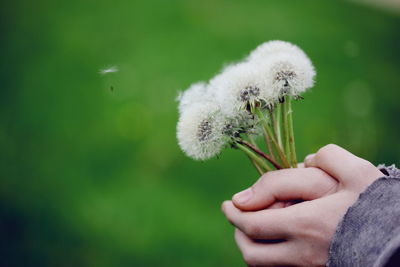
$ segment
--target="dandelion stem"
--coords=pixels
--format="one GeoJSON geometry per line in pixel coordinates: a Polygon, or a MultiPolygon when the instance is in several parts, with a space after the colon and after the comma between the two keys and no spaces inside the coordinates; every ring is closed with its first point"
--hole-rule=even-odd
{"type": "Polygon", "coordinates": [[[275,155],[275,151],[273,150],[271,142],[272,142],[266,130],[263,127],[263,130],[265,141],[267,145],[268,151],[271,156],[273,160],[276,160],[275,155]]]}
{"type": "Polygon", "coordinates": [[[248,155],[247,155],[249,159],[257,171],[259,175],[263,175],[264,173],[263,169],[261,168],[253,158],[248,155]]]}
{"type": "MultiPolygon", "coordinates": [[[[275,153],[272,147],[271,140],[267,132],[263,126],[263,134],[268,151],[272,158],[272,159],[276,161],[275,154],[275,153]]],[[[256,107],[255,106],[251,106],[251,113],[253,114],[257,113],[255,111],[256,107]]],[[[249,140],[251,141],[250,138],[249,140]]]]}
{"type": "Polygon", "coordinates": [[[280,104],[278,104],[274,110],[275,114],[276,112],[275,121],[276,125],[275,126],[276,129],[275,130],[277,136],[277,140],[279,145],[281,148],[283,147],[282,142],[281,124],[281,110],[282,108],[280,104]]]}
{"type": "Polygon", "coordinates": [[[277,142],[275,138],[272,130],[270,126],[266,120],[264,116],[264,115],[260,109],[256,108],[255,111],[261,120],[263,124],[264,127],[263,127],[269,136],[281,160],[284,167],[286,168],[290,168],[290,166],[286,158],[284,153],[281,148],[277,142]]]}
{"type": "MultiPolygon", "coordinates": [[[[280,140],[278,133],[278,127],[277,122],[274,115],[274,110],[270,109],[269,112],[270,117],[273,131],[275,137],[276,138],[274,139],[278,141],[278,145],[279,143],[279,138],[280,140]]],[[[275,161],[275,151],[272,150],[271,145],[269,142],[269,151],[271,156],[275,161]]],[[[267,134],[266,136],[268,136],[267,134]]]]}
{"type": "Polygon", "coordinates": [[[288,123],[289,109],[290,101],[288,96],[285,96],[282,105],[282,122],[283,128],[284,146],[284,151],[287,159],[291,164],[291,157],[289,139],[289,121],[288,123]]]}
{"type": "Polygon", "coordinates": [[[267,146],[268,151],[272,158],[272,159],[276,161],[275,154],[274,150],[273,150],[271,142],[272,142],[271,139],[268,134],[265,128],[263,126],[263,133],[265,141],[265,142],[267,146]]]}
{"type": "Polygon", "coordinates": [[[291,102],[291,98],[288,96],[286,100],[288,108],[288,119],[287,117],[288,129],[289,141],[290,155],[291,163],[292,167],[296,168],[297,166],[297,160],[296,156],[295,143],[293,125],[293,120],[291,102]]]}
{"type": "Polygon", "coordinates": [[[273,110],[269,110],[269,114],[272,126],[273,131],[274,133],[275,139],[278,140],[277,133],[277,125],[274,114],[273,110]]]}
{"type": "Polygon", "coordinates": [[[262,151],[253,145],[243,140],[238,140],[237,142],[240,144],[244,145],[249,148],[257,154],[269,161],[276,169],[282,169],[282,167],[274,160],[268,155],[266,154],[262,151]]]}
{"type": "Polygon", "coordinates": [[[247,138],[248,138],[250,143],[257,148],[258,148],[257,144],[253,137],[249,134],[247,134],[247,138]]]}
{"type": "MultiPolygon", "coordinates": [[[[264,172],[263,170],[250,156],[249,158],[253,165],[257,170],[257,171],[261,176],[264,172]]],[[[250,134],[247,134],[247,136],[249,140],[250,143],[257,148],[258,148],[257,144],[254,139],[250,134]]]]}
{"type": "Polygon", "coordinates": [[[240,149],[247,154],[247,156],[253,159],[258,165],[262,167],[266,170],[268,171],[272,171],[272,168],[263,160],[259,157],[251,150],[247,147],[239,143],[235,143],[236,147],[240,149]]]}

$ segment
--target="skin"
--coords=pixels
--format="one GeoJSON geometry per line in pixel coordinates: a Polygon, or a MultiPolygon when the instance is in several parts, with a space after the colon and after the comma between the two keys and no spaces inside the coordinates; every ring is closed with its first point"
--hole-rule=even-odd
{"type": "Polygon", "coordinates": [[[330,144],[321,148],[317,153],[305,157],[303,168],[278,170],[266,173],[251,187],[233,196],[232,201],[224,201],[221,208],[226,217],[235,227],[235,240],[248,266],[323,266],[327,263],[329,247],[334,233],[341,219],[347,210],[357,199],[360,193],[373,182],[384,175],[371,163],[350,153],[337,145],[330,144]],[[281,240],[273,242],[266,242],[266,240],[281,240]]]}

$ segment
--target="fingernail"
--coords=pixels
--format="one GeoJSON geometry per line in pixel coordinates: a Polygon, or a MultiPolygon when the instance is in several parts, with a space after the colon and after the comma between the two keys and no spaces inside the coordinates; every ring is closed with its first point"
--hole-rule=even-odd
{"type": "Polygon", "coordinates": [[[233,196],[233,200],[239,204],[243,204],[249,200],[250,200],[253,194],[252,189],[250,188],[247,189],[238,193],[233,196]]]}

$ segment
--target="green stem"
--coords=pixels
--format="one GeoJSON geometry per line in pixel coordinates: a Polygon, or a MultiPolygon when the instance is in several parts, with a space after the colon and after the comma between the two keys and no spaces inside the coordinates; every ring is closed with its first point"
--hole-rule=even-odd
{"type": "Polygon", "coordinates": [[[290,97],[286,96],[284,97],[284,101],[282,104],[282,119],[284,143],[284,151],[287,158],[289,163],[291,163],[291,157],[289,139],[289,121],[288,123],[289,109],[290,101],[287,99],[290,97]]]}
{"type": "Polygon", "coordinates": [[[261,120],[263,124],[264,128],[272,142],[282,162],[284,168],[290,168],[290,166],[281,148],[277,142],[275,138],[272,130],[270,126],[266,120],[264,116],[264,115],[260,109],[256,108],[255,111],[261,120]]]}
{"type": "MultiPolygon", "coordinates": [[[[275,152],[272,147],[271,140],[267,132],[263,126],[263,134],[266,145],[269,153],[274,161],[276,161],[275,152]]],[[[254,114],[256,113],[256,108],[255,106],[251,106],[251,113],[254,114]]],[[[250,138],[249,140],[251,141],[250,138]]]]}
{"type": "Polygon", "coordinates": [[[248,157],[249,159],[257,171],[259,175],[263,175],[264,173],[263,169],[256,163],[256,161],[249,156],[248,157]]]}
{"type": "Polygon", "coordinates": [[[269,136],[265,129],[263,129],[263,130],[265,141],[267,145],[268,151],[271,156],[273,160],[276,160],[275,153],[272,147],[271,140],[269,137],[269,136]]]}
{"type": "Polygon", "coordinates": [[[276,140],[278,140],[277,131],[277,122],[276,122],[273,110],[269,110],[270,122],[271,120],[272,127],[274,134],[276,140]]]}
{"type": "Polygon", "coordinates": [[[247,138],[248,138],[250,143],[255,147],[258,148],[256,141],[254,139],[251,134],[246,134],[247,138]]]}
{"type": "MultiPolygon", "coordinates": [[[[264,171],[252,158],[248,156],[248,157],[259,174],[260,175],[261,175],[265,172],[264,171]]],[[[247,136],[249,140],[250,143],[257,148],[258,148],[257,144],[254,139],[250,134],[247,134],[247,136]]]]}
{"type": "Polygon", "coordinates": [[[282,169],[282,167],[274,160],[268,155],[266,154],[262,151],[253,145],[243,140],[238,140],[237,142],[240,144],[244,145],[260,156],[267,160],[277,169],[282,169]]]}
{"type": "MultiPolygon", "coordinates": [[[[274,134],[275,140],[277,140],[278,144],[281,148],[282,151],[282,144],[280,133],[280,125],[278,120],[279,118],[274,115],[275,113],[275,109],[273,110],[269,110],[269,115],[270,115],[273,132],[274,134]]],[[[269,150],[271,155],[275,160],[275,157],[276,153],[272,148],[269,150]]],[[[271,144],[269,144],[269,149],[271,146],[271,144]]],[[[278,156],[276,157],[277,159],[278,157],[278,156]]],[[[267,134],[266,136],[268,136],[267,134]]]]}
{"type": "Polygon", "coordinates": [[[263,160],[259,157],[251,150],[245,146],[241,144],[237,143],[236,142],[236,147],[240,149],[244,152],[251,158],[260,166],[266,170],[268,171],[272,171],[272,168],[263,160]]]}
{"type": "Polygon", "coordinates": [[[275,121],[276,125],[275,126],[276,129],[275,130],[277,136],[277,140],[280,147],[282,148],[283,146],[282,141],[281,124],[281,110],[282,108],[280,104],[278,104],[274,110],[275,114],[276,114],[275,119],[276,117],[275,121]]]}
{"type": "Polygon", "coordinates": [[[291,163],[292,167],[296,168],[297,166],[297,160],[295,147],[295,143],[293,125],[293,120],[291,103],[291,99],[288,95],[286,102],[288,102],[288,129],[289,141],[290,153],[291,163]]]}

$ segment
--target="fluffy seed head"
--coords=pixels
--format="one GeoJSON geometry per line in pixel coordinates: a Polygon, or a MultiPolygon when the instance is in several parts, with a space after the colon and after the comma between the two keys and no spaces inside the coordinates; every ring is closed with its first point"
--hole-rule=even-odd
{"type": "Polygon", "coordinates": [[[288,95],[297,96],[313,86],[314,82],[315,72],[313,65],[307,55],[297,46],[288,42],[280,41],[275,40],[263,43],[250,53],[246,60],[251,64],[257,65],[261,72],[263,77],[266,77],[266,86],[270,91],[273,101],[275,102],[282,96],[288,94],[288,95]]]}
{"type": "Polygon", "coordinates": [[[268,83],[267,87],[271,89],[275,101],[284,95],[290,95],[296,97],[314,85],[315,70],[309,58],[303,54],[296,54],[281,52],[283,53],[276,53],[268,57],[268,62],[261,67],[266,72],[268,83]]]}
{"type": "Polygon", "coordinates": [[[208,101],[212,98],[208,89],[208,85],[204,82],[198,82],[193,84],[185,91],[179,93],[177,97],[177,101],[179,102],[178,109],[180,113],[181,113],[187,108],[196,103],[200,103],[206,101],[208,101]]]}
{"type": "Polygon", "coordinates": [[[259,68],[256,65],[248,63],[238,63],[240,64],[233,65],[227,68],[220,74],[210,81],[210,87],[215,93],[216,100],[220,105],[223,113],[230,117],[236,117],[246,111],[250,105],[265,105],[271,98],[270,92],[266,86],[266,79],[262,75],[259,68]]]}
{"type": "Polygon", "coordinates": [[[221,150],[228,140],[228,139],[224,133],[224,128],[226,125],[225,117],[221,114],[219,106],[214,102],[205,102],[191,105],[182,112],[177,125],[177,136],[178,142],[181,148],[188,156],[198,160],[206,160],[220,153],[221,150]]]}

